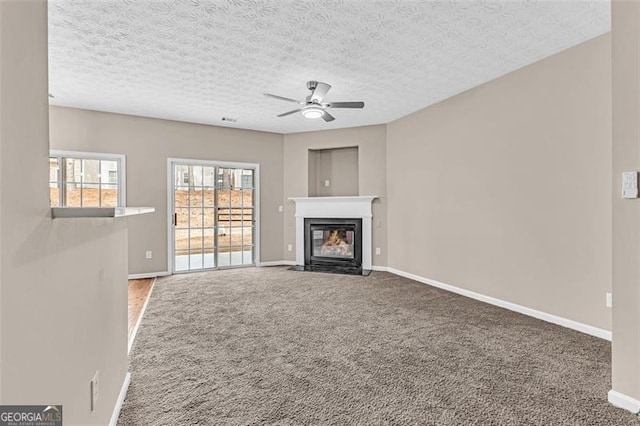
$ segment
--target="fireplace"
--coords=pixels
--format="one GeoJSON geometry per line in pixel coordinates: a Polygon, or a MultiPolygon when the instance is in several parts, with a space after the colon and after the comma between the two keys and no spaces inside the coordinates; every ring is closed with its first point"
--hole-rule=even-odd
{"type": "Polygon", "coordinates": [[[372,268],[372,203],[376,196],[341,196],[337,197],[296,197],[290,198],[295,204],[295,240],[296,264],[292,269],[296,270],[330,272],[363,275],[370,275],[372,268]],[[313,233],[310,225],[314,224],[313,233]]]}
{"type": "Polygon", "coordinates": [[[304,243],[305,247],[304,266],[314,270],[329,270],[336,269],[340,272],[357,272],[362,270],[362,219],[348,218],[304,218],[304,243]]]}

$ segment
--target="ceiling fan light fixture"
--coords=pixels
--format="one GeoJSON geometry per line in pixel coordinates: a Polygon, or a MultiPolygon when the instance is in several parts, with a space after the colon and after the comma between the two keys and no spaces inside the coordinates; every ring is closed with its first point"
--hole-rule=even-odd
{"type": "Polygon", "coordinates": [[[324,114],[324,110],[320,107],[316,106],[311,106],[304,108],[302,111],[303,116],[306,118],[314,119],[319,118],[324,114]]]}

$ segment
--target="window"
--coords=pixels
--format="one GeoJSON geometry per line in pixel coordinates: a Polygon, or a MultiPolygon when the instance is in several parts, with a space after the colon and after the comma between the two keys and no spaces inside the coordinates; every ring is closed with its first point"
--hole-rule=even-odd
{"type": "Polygon", "coordinates": [[[49,159],[50,175],[49,181],[50,193],[50,207],[113,207],[125,205],[125,155],[57,151],[52,151],[49,159]]]}

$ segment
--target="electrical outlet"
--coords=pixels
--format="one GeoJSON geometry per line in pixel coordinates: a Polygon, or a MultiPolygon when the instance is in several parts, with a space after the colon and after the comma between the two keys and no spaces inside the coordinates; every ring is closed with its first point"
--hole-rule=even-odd
{"type": "Polygon", "coordinates": [[[280,205],[278,207],[278,212],[283,212],[283,207],[284,206],[280,205]]]}
{"type": "Polygon", "coordinates": [[[327,187],[331,186],[330,185],[330,181],[329,180],[325,180],[324,182],[324,186],[327,187]]]}
{"type": "Polygon", "coordinates": [[[381,249],[380,247],[376,247],[375,252],[376,255],[380,255],[381,253],[381,249]]]}
{"type": "Polygon", "coordinates": [[[97,401],[99,397],[99,371],[96,371],[96,372],[91,382],[90,386],[91,390],[91,411],[95,411],[97,401]]]}
{"type": "Polygon", "coordinates": [[[606,307],[611,308],[612,306],[612,293],[606,293],[606,307]]]}
{"type": "Polygon", "coordinates": [[[292,244],[288,244],[288,248],[287,246],[288,251],[292,251],[292,244]]]}
{"type": "Polygon", "coordinates": [[[152,259],[152,251],[149,250],[145,252],[145,258],[148,259],[152,259]]]}

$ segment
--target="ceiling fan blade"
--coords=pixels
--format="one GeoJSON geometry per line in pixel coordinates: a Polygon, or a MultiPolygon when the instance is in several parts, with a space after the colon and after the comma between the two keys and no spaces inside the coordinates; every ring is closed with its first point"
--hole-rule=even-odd
{"type": "Polygon", "coordinates": [[[277,117],[281,117],[285,116],[301,111],[301,109],[297,109],[293,110],[277,115],[277,117]]]}
{"type": "Polygon", "coordinates": [[[364,102],[333,102],[328,104],[327,103],[326,107],[333,108],[363,108],[364,106],[364,102]]]}
{"type": "Polygon", "coordinates": [[[326,111],[325,110],[322,116],[322,117],[325,122],[329,122],[335,120],[335,117],[334,117],[326,111]]]}
{"type": "Polygon", "coordinates": [[[311,100],[320,103],[331,87],[330,85],[322,82],[317,82],[317,83],[316,87],[311,96],[311,100]]]}
{"type": "Polygon", "coordinates": [[[273,98],[290,102],[299,103],[299,102],[300,101],[289,98],[271,94],[267,93],[264,93],[264,97],[265,96],[273,98]]]}

